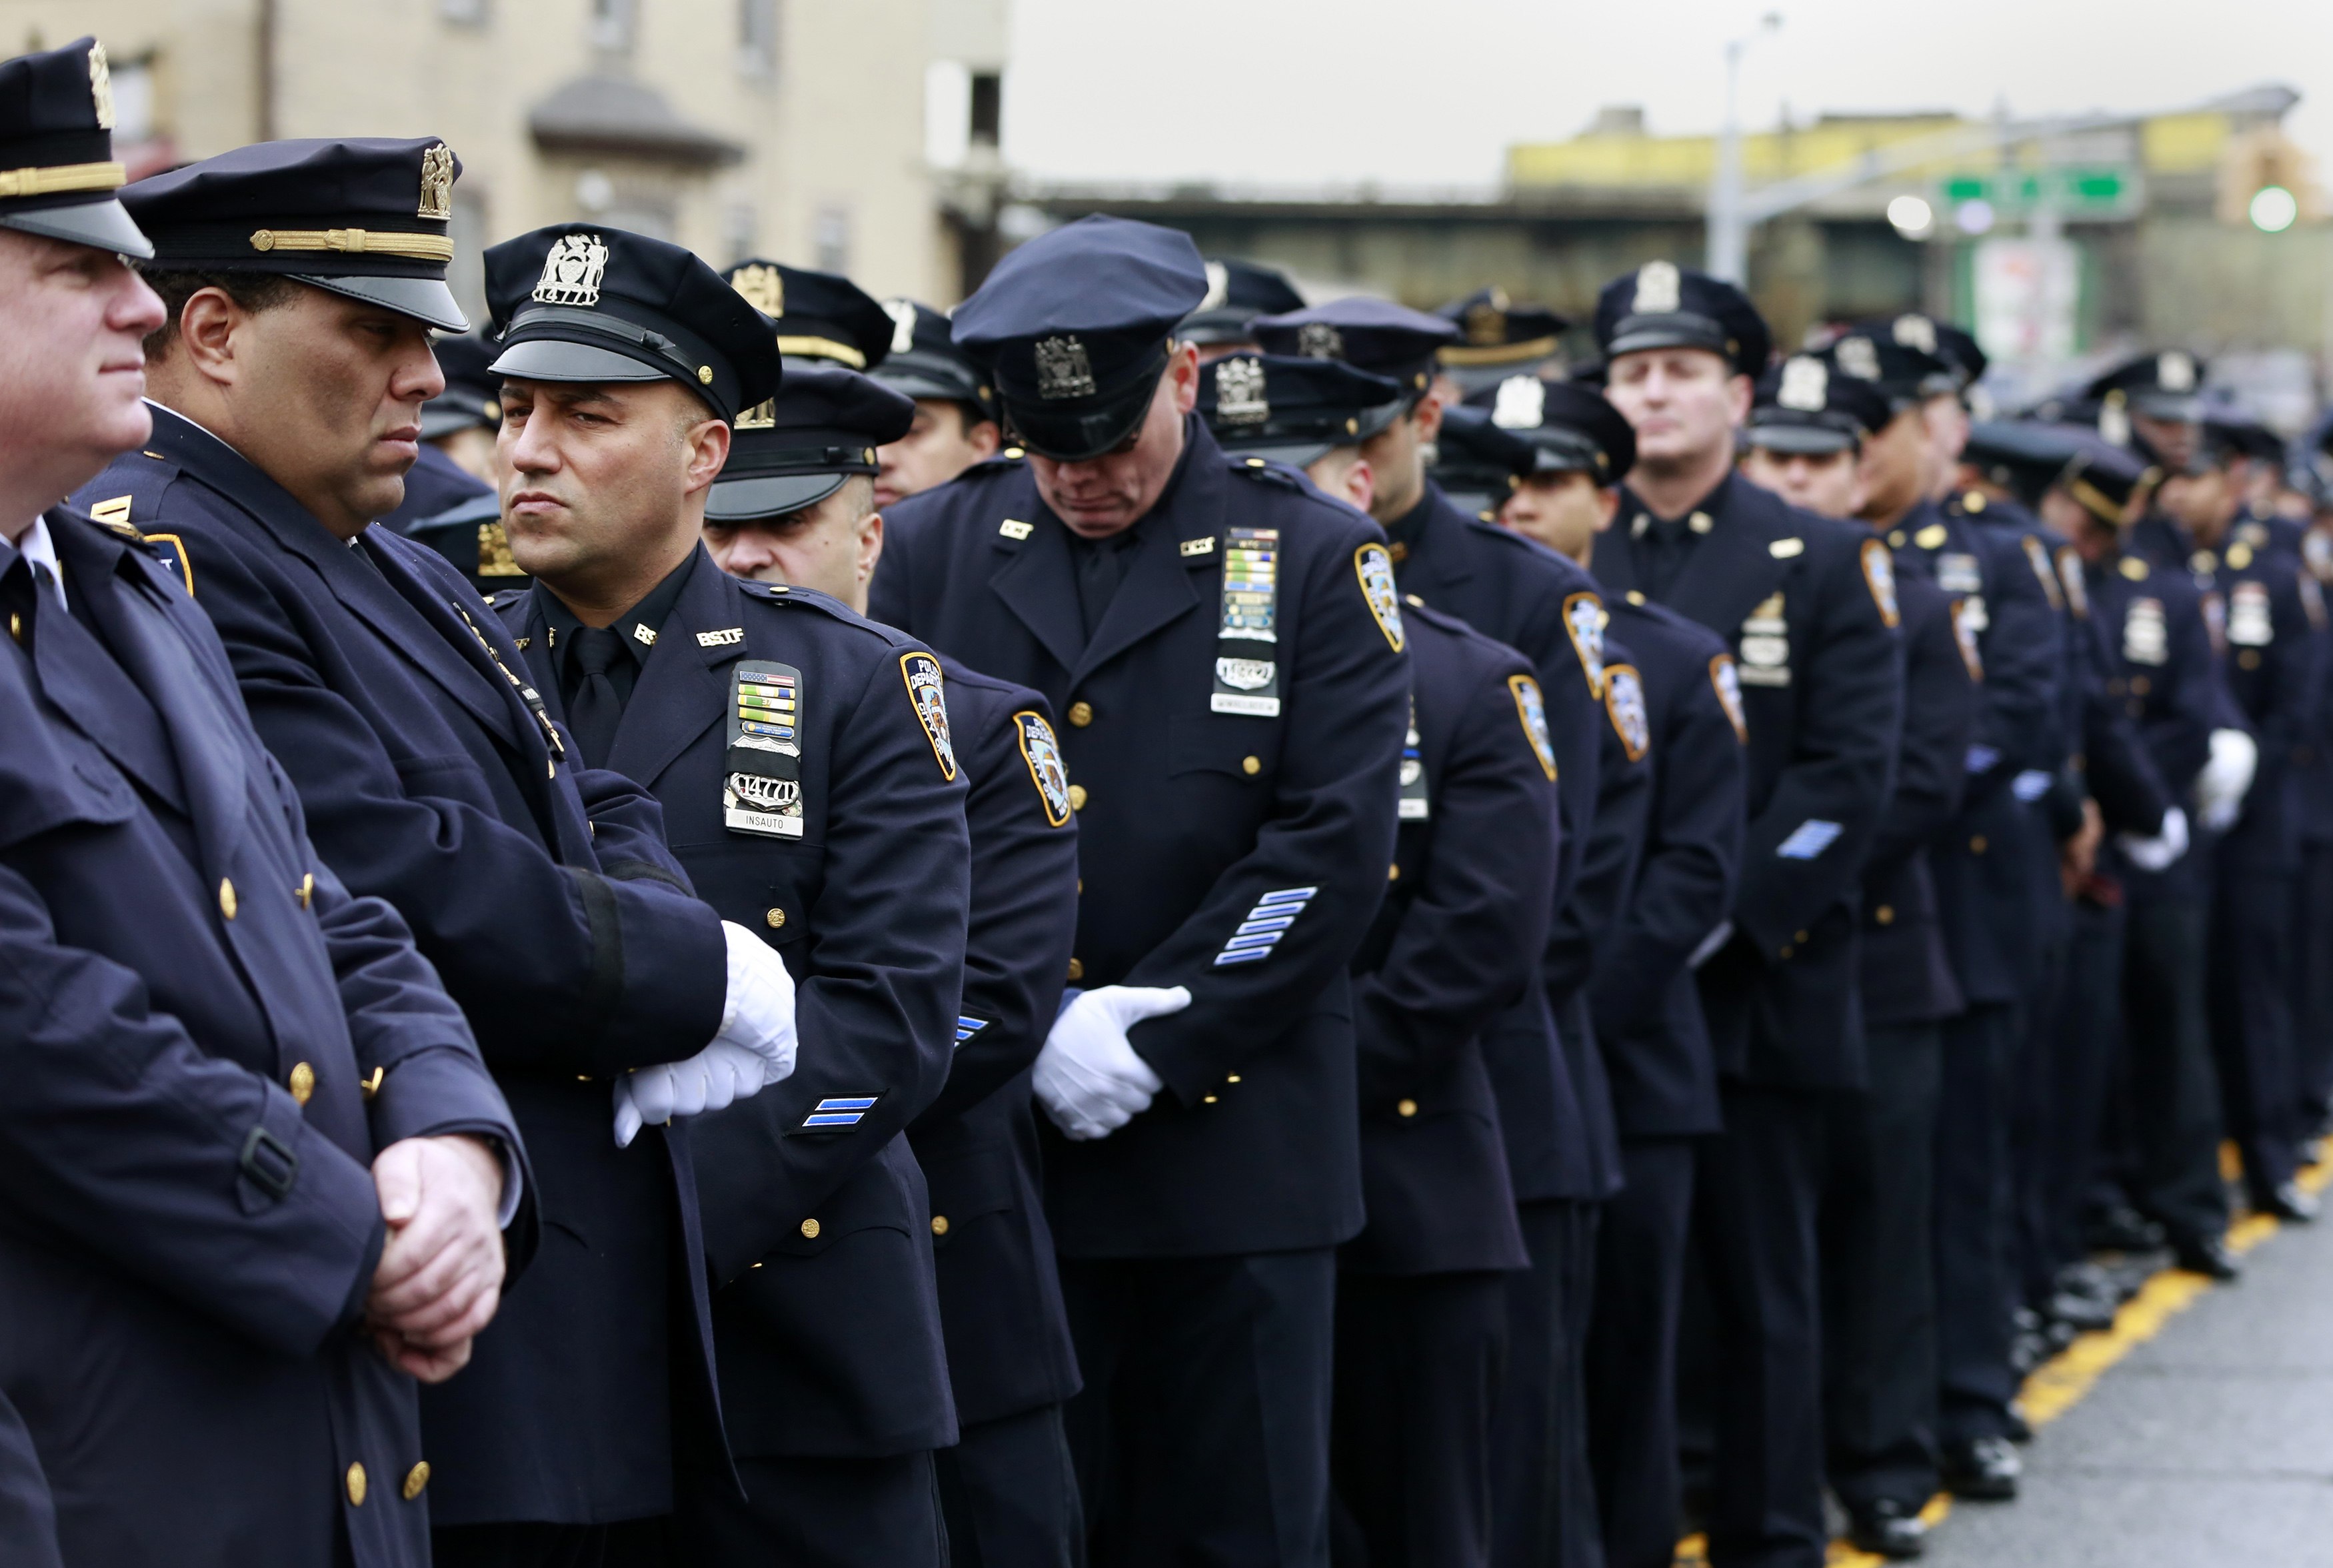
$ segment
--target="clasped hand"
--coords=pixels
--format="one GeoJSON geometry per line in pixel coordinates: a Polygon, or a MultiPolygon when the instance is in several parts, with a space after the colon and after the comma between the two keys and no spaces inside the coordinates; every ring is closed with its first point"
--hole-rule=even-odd
{"type": "Polygon", "coordinates": [[[1127,1031],[1134,1023],[1182,1010],[1193,1000],[1187,988],[1144,988],[1111,986],[1083,991],[1061,1010],[1033,1067],[1034,1094],[1056,1125],[1071,1140],[1084,1141],[1106,1137],[1149,1106],[1164,1082],[1128,1041],[1127,1031]]]}
{"type": "Polygon", "coordinates": [[[723,1022],[712,1042],[690,1058],[638,1068],[618,1079],[614,1087],[615,1136],[618,1147],[628,1147],[643,1126],[722,1109],[789,1076],[796,1065],[795,987],[782,958],[757,936],[734,922],[722,923],[727,947],[727,987],[723,1022]]]}
{"type": "Polygon", "coordinates": [[[468,1362],[475,1336],[492,1321],[506,1268],[498,1219],[504,1178],[501,1159],[483,1140],[466,1135],[406,1138],[382,1150],[372,1165],[377,1194],[389,1232],[366,1304],[364,1324],[389,1362],[424,1382],[443,1382],[468,1362]]]}

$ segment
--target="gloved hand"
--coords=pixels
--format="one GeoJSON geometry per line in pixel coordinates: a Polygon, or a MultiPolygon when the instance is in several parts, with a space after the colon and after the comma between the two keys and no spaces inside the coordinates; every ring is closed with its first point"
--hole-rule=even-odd
{"type": "Polygon", "coordinates": [[[2237,729],[2220,729],[2210,735],[2210,759],[2199,775],[2194,789],[2200,825],[2208,831],[2223,832],[2234,825],[2256,771],[2258,747],[2251,736],[2237,729]]]}
{"type": "Polygon", "coordinates": [[[1187,988],[1144,988],[1111,986],[1083,991],[1058,1017],[1033,1067],[1033,1093],[1059,1128],[1073,1141],[1103,1138],[1147,1107],[1164,1083],[1131,1047],[1126,1035],[1132,1023],[1183,1010],[1193,1000],[1187,988]]]}
{"type": "Polygon", "coordinates": [[[615,1085],[616,1133],[619,1147],[628,1146],[642,1125],[722,1108],[788,1077],[795,1067],[795,986],[779,954],[743,925],[724,921],[727,978],[723,1021],[711,1044],[692,1057],[634,1071],[615,1085]]]}
{"type": "Polygon", "coordinates": [[[2166,809],[2156,837],[2143,839],[2127,832],[2117,835],[2117,843],[2126,857],[2140,870],[2160,874],[2184,854],[2189,846],[2189,830],[2184,812],[2175,806],[2166,809]]]}

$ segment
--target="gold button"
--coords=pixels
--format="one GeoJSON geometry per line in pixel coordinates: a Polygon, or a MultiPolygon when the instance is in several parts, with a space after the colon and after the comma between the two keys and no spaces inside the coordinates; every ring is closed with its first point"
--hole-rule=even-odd
{"type": "Polygon", "coordinates": [[[807,1239],[814,1239],[821,1234],[821,1223],[814,1218],[809,1218],[801,1222],[800,1230],[802,1237],[807,1239]]]}
{"type": "Polygon", "coordinates": [[[1083,979],[1084,970],[1081,961],[1073,957],[1069,962],[1067,975],[1068,980],[1076,981],[1083,979]]]}
{"type": "Polygon", "coordinates": [[[1405,1118],[1415,1117],[1418,1109],[1416,1102],[1413,1099],[1404,1098],[1398,1102],[1396,1108],[1398,1114],[1405,1118]]]}
{"type": "Polygon", "coordinates": [[[2129,689],[2132,693],[2141,695],[2146,694],[2151,689],[2149,679],[2142,675],[2133,677],[2129,683],[2129,689]]]}
{"type": "Polygon", "coordinates": [[[936,1237],[944,1237],[948,1233],[949,1222],[945,1215],[935,1215],[931,1221],[931,1230],[936,1237]]]}
{"type": "Polygon", "coordinates": [[[1227,1075],[1226,1083],[1233,1085],[1237,1085],[1243,1081],[1241,1076],[1236,1074],[1227,1075]]]}
{"type": "Polygon", "coordinates": [[[231,922],[236,917],[238,906],[237,895],[230,879],[222,879],[219,888],[218,897],[219,906],[225,919],[231,922]]]}
{"type": "Polygon", "coordinates": [[[1975,854],[1983,854],[1988,849],[1988,840],[1983,835],[1973,836],[1970,841],[1971,851],[1975,854]]]}
{"type": "Polygon", "coordinates": [[[1882,904],[1876,909],[1875,915],[1877,923],[1884,925],[1892,924],[1896,915],[1891,906],[1882,904]]]}
{"type": "Polygon", "coordinates": [[[303,875],[302,884],[297,888],[295,895],[300,905],[304,910],[312,906],[314,886],[314,878],[312,873],[303,875]]]}
{"type": "Polygon", "coordinates": [[[2247,649],[2240,653],[2238,661],[2241,667],[2249,670],[2258,668],[2262,661],[2258,650],[2247,649]]]}
{"type": "Polygon", "coordinates": [[[1081,729],[1090,724],[1094,716],[1091,705],[1083,699],[1072,703],[1068,711],[1069,722],[1074,727],[1081,729]]]}
{"type": "Polygon", "coordinates": [[[1794,956],[1794,947],[1786,944],[1780,951],[1779,957],[1787,960],[1794,956]]]}
{"type": "Polygon", "coordinates": [[[702,365],[697,368],[697,377],[701,384],[710,385],[714,378],[714,372],[710,365],[702,365]]]}
{"type": "Polygon", "coordinates": [[[786,922],[786,914],[782,909],[774,907],[768,910],[765,914],[765,921],[768,926],[773,929],[782,928],[786,922]]]}
{"type": "Polygon", "coordinates": [[[1217,1095],[1210,1094],[1202,1097],[1204,1104],[1212,1104],[1217,1103],[1218,1099],[1217,1095]]]}
{"type": "Polygon", "coordinates": [[[1802,944],[1810,940],[1810,933],[1803,929],[1794,933],[1794,942],[1802,944]]]}
{"type": "Polygon", "coordinates": [[[1241,765],[1243,772],[1253,777],[1261,771],[1261,760],[1253,754],[1243,758],[1241,765]]]}
{"type": "Polygon", "coordinates": [[[1088,792],[1081,785],[1071,784],[1068,791],[1070,803],[1073,810],[1082,810],[1089,798],[1088,792]]]}
{"type": "Polygon", "coordinates": [[[351,1505],[360,1506],[364,1503],[367,1493],[367,1475],[361,1463],[351,1463],[347,1469],[345,1479],[346,1493],[351,1505]]]}
{"type": "Polygon", "coordinates": [[[404,1499],[409,1502],[418,1498],[427,1484],[431,1475],[431,1468],[426,1460],[416,1463],[408,1473],[401,1488],[401,1494],[404,1499]]]}
{"type": "Polygon", "coordinates": [[[1397,881],[1401,874],[1400,869],[1397,864],[1389,865],[1388,875],[1388,881],[1397,881]]]}
{"type": "Polygon", "coordinates": [[[294,1065],[288,1076],[287,1086],[295,1102],[304,1106],[312,1095],[315,1085],[315,1074],[311,1065],[303,1061],[294,1065]]]}

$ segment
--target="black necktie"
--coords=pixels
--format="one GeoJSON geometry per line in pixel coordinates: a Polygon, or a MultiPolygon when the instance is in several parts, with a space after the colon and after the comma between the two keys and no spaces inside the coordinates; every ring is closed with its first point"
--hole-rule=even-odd
{"type": "Polygon", "coordinates": [[[1086,635],[1089,640],[1095,635],[1125,576],[1128,540],[1118,536],[1099,540],[1082,540],[1078,554],[1078,593],[1086,635]]]}
{"type": "Polygon", "coordinates": [[[608,671],[625,652],[615,628],[579,626],[573,632],[572,659],[583,675],[569,703],[570,726],[589,768],[602,768],[611,751],[622,714],[623,702],[608,671]]]}
{"type": "Polygon", "coordinates": [[[1653,520],[1642,542],[1645,548],[1639,575],[1648,597],[1656,601],[1664,601],[1684,565],[1692,540],[1683,521],[1653,520]]]}

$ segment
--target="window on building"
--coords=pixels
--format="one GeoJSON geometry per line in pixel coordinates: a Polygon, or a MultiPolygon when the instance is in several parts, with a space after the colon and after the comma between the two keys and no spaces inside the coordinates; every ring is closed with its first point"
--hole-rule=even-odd
{"type": "Polygon", "coordinates": [[[637,20],[637,0],[590,0],[590,42],[594,48],[606,53],[628,53],[633,44],[637,20]]]}
{"type": "Polygon", "coordinates": [[[780,23],[779,0],[737,0],[740,70],[751,77],[770,78],[776,76],[780,54],[780,23]]]}
{"type": "Polygon", "coordinates": [[[997,147],[1001,140],[1002,84],[1001,74],[994,72],[974,72],[970,79],[969,141],[974,146],[997,147]]]}
{"type": "Polygon", "coordinates": [[[840,203],[821,206],[816,214],[813,227],[813,243],[817,267],[821,270],[847,275],[850,270],[850,211],[840,203]]]}
{"type": "Polygon", "coordinates": [[[115,118],[111,134],[117,146],[134,147],[157,136],[154,62],[150,56],[110,63],[110,86],[115,118]]]}
{"type": "Polygon", "coordinates": [[[722,212],[722,238],[729,261],[734,263],[754,254],[757,247],[758,231],[758,214],[754,203],[742,201],[726,204],[722,212]]]}

